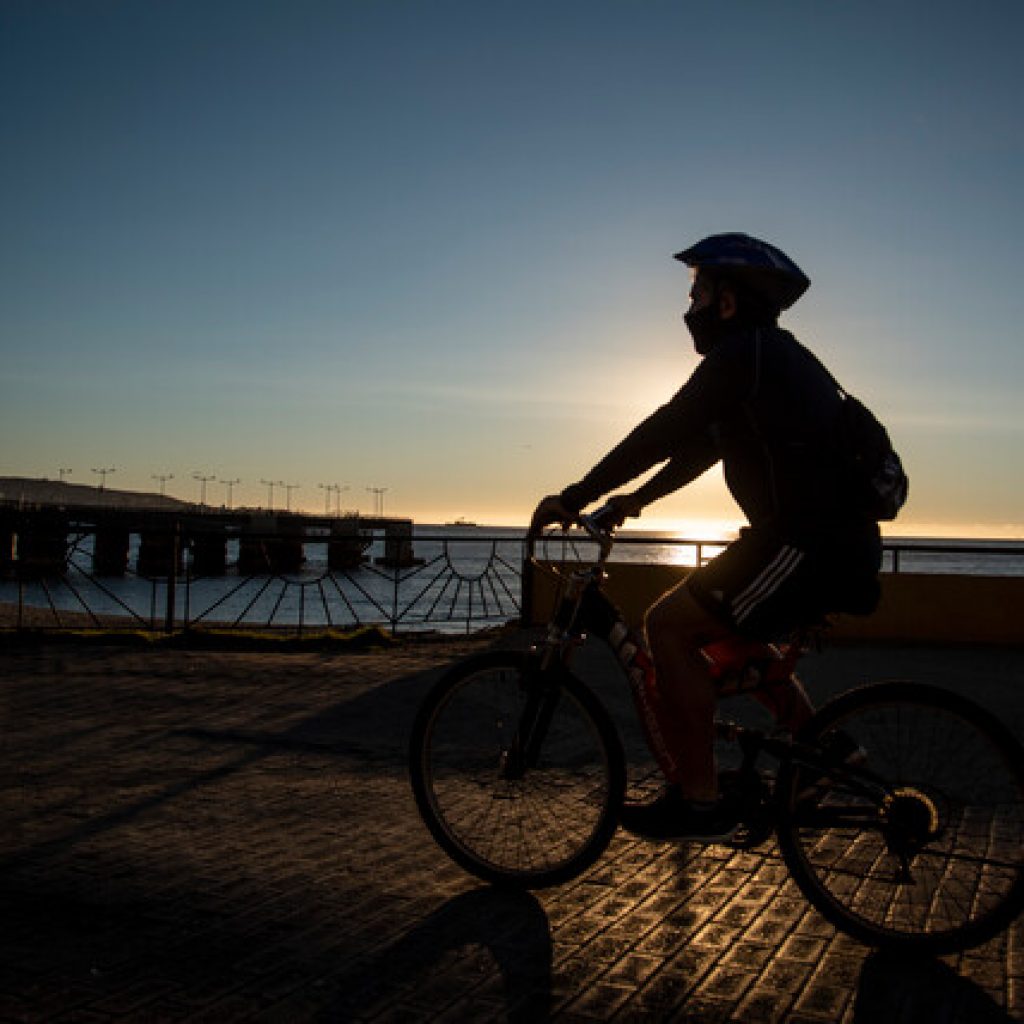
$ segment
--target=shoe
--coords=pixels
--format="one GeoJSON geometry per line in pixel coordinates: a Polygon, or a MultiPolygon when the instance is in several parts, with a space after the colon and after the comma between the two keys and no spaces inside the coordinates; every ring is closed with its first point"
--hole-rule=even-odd
{"type": "Polygon", "coordinates": [[[739,829],[739,820],[731,801],[721,799],[707,808],[694,804],[685,798],[677,786],[667,786],[655,800],[646,804],[624,804],[620,813],[620,823],[625,830],[642,837],[653,839],[686,839],[705,842],[713,842],[731,839],[739,829]]]}
{"type": "MultiPolygon", "coordinates": [[[[847,768],[855,768],[863,766],[867,760],[867,752],[853,737],[843,730],[837,730],[829,737],[822,750],[825,760],[836,767],[847,768]]],[[[797,807],[805,807],[814,803],[822,797],[834,783],[825,771],[807,768],[802,772],[801,787],[797,795],[797,807]]]]}

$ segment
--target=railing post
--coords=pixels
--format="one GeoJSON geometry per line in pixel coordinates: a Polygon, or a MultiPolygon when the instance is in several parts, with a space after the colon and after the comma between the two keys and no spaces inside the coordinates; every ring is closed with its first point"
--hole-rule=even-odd
{"type": "MultiPolygon", "coordinates": [[[[187,631],[189,627],[191,608],[190,610],[191,588],[191,584],[194,577],[193,574],[194,562],[191,560],[187,566],[183,565],[184,587],[184,598],[183,605],[182,628],[187,631]]],[[[183,536],[179,536],[178,541],[175,545],[175,549],[180,554],[181,548],[187,546],[187,542],[183,536]]]]}
{"type": "Polygon", "coordinates": [[[391,633],[394,638],[397,632],[398,614],[400,574],[401,570],[399,566],[395,565],[392,570],[394,575],[392,610],[391,633]]]}
{"type": "Polygon", "coordinates": [[[167,578],[167,601],[165,623],[165,631],[169,634],[174,632],[176,604],[177,566],[180,548],[180,522],[175,521],[172,528],[171,555],[167,578]]]}
{"type": "Polygon", "coordinates": [[[533,558],[534,548],[534,543],[531,539],[524,542],[522,559],[520,604],[521,608],[521,626],[526,627],[533,622],[533,600],[534,562],[533,558]]]}

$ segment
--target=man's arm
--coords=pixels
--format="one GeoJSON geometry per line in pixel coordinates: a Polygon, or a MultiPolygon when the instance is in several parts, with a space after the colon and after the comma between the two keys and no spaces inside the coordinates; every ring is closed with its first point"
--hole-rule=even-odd
{"type": "Polygon", "coordinates": [[[719,452],[710,435],[705,435],[703,443],[693,442],[684,453],[671,458],[660,470],[633,493],[632,497],[637,505],[642,508],[690,483],[716,463],[719,458],[719,452]]]}
{"type": "Polygon", "coordinates": [[[678,478],[675,488],[667,488],[655,496],[661,496],[693,479],[716,461],[710,434],[711,428],[734,408],[744,385],[737,364],[737,353],[723,347],[705,358],[677,394],[638,426],[578,482],[563,490],[560,496],[566,507],[575,512],[667,459],[680,460],[669,475],[661,479],[658,487],[678,478]]]}
{"type": "Polygon", "coordinates": [[[689,379],[674,397],[645,420],[578,482],[543,500],[535,516],[535,525],[543,519],[547,524],[574,519],[581,509],[645,472],[660,461],[671,461],[636,493],[647,504],[684,485],[715,463],[719,456],[711,435],[712,427],[731,412],[750,388],[750,361],[741,340],[741,347],[723,344],[703,359],[689,379]]]}
{"type": "Polygon", "coordinates": [[[673,445],[674,400],[659,409],[638,426],[579,481],[564,489],[560,496],[565,507],[575,512],[590,504],[601,496],[621,486],[670,456],[673,445]]]}
{"type": "MultiPolygon", "coordinates": [[[[686,485],[718,461],[717,447],[709,438],[707,447],[703,451],[696,445],[687,450],[686,454],[674,457],[657,473],[637,490],[629,494],[618,494],[607,499],[606,504],[615,510],[617,517],[617,525],[621,525],[628,518],[639,517],[646,506],[686,485]]],[[[560,508],[562,502],[557,498],[560,508]]]]}

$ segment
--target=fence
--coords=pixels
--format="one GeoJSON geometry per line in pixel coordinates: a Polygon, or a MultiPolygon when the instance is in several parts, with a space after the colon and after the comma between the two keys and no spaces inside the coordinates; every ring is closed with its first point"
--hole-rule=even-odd
{"type": "MultiPolygon", "coordinates": [[[[523,567],[526,551],[521,531],[460,530],[415,533],[398,548],[372,530],[348,539],[345,557],[337,558],[337,541],[325,535],[283,538],[280,532],[247,535],[247,550],[237,538],[212,558],[199,533],[175,530],[155,542],[151,534],[148,553],[135,534],[121,565],[105,564],[96,531],[69,533],[63,554],[52,551],[44,561],[11,556],[0,584],[0,628],[7,630],[67,630],[125,628],[167,632],[194,630],[268,631],[297,636],[377,624],[395,634],[424,631],[469,632],[518,620],[523,615],[523,567]]],[[[979,573],[985,575],[1024,575],[1024,544],[890,542],[886,544],[883,569],[890,573],[979,573]]],[[[701,564],[721,549],[722,542],[642,537],[624,534],[617,544],[615,558],[621,562],[680,566],[701,564]]],[[[587,540],[573,536],[544,543],[536,555],[553,560],[588,559],[591,549],[587,540]]]]}
{"type": "Polygon", "coordinates": [[[111,570],[98,546],[95,532],[71,533],[65,556],[22,561],[13,558],[0,585],[0,626],[8,630],[41,629],[65,630],[126,628],[168,632],[199,629],[272,631],[298,635],[378,624],[395,633],[427,630],[468,632],[519,618],[523,542],[521,536],[475,537],[418,536],[397,546],[380,532],[368,531],[346,541],[342,559],[336,558],[339,542],[329,537],[283,538],[279,532],[255,534],[226,542],[226,555],[210,565],[196,534],[166,534],[157,546],[165,552],[157,571],[140,538],[133,535],[123,562],[111,570]]]}

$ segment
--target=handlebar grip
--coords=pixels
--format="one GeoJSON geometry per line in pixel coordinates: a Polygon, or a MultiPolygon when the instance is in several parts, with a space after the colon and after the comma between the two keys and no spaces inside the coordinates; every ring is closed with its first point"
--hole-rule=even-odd
{"type": "Polygon", "coordinates": [[[620,516],[613,506],[609,504],[605,504],[592,513],[579,517],[580,524],[589,532],[594,532],[606,535],[610,535],[620,524],[620,516]]]}

